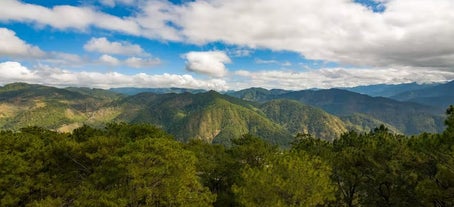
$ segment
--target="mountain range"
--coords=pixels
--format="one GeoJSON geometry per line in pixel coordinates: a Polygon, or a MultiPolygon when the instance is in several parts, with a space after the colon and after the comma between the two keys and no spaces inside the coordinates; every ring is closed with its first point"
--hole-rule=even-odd
{"type": "Polygon", "coordinates": [[[69,88],[60,88],[22,83],[13,83],[0,87],[0,129],[14,130],[29,126],[38,126],[54,130],[69,132],[83,124],[100,127],[110,122],[149,123],[160,127],[172,134],[179,140],[200,139],[210,142],[228,144],[232,138],[237,138],[246,133],[255,135],[279,145],[286,145],[291,142],[294,136],[299,133],[305,133],[329,140],[335,139],[348,130],[354,130],[366,132],[380,125],[384,125],[396,133],[413,134],[424,132],[439,132],[443,131],[444,110],[443,106],[453,102],[451,89],[454,84],[450,83],[420,87],[404,90],[389,97],[375,97],[342,89],[309,90],[293,91],[274,89],[253,88],[223,93],[210,91],[174,88],[170,89],[113,89],[109,90],[73,87],[69,88]]]}
{"type": "Polygon", "coordinates": [[[381,84],[379,85],[362,86],[350,88],[343,88],[347,90],[375,97],[385,97],[400,101],[412,102],[421,104],[426,105],[437,107],[444,110],[450,105],[454,103],[454,80],[449,82],[440,84],[440,83],[423,84],[411,83],[392,85],[381,84]]]}

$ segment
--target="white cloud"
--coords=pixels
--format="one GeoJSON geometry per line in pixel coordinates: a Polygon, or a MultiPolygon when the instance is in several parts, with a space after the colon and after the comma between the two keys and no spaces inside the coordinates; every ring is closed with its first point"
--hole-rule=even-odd
{"type": "Polygon", "coordinates": [[[155,58],[148,58],[130,57],[124,60],[119,60],[118,58],[105,54],[99,58],[98,63],[105,64],[112,66],[117,66],[124,65],[129,67],[138,68],[144,68],[153,66],[157,65],[161,63],[159,59],[155,58]]]}
{"type": "Polygon", "coordinates": [[[283,62],[280,64],[285,67],[288,67],[293,65],[291,62],[287,61],[283,62]]]}
{"type": "Polygon", "coordinates": [[[385,8],[383,13],[375,13],[370,9],[351,0],[287,0],[283,2],[279,0],[254,1],[234,0],[201,0],[189,1],[181,5],[173,4],[169,1],[158,0],[150,1],[114,0],[105,2],[111,5],[118,3],[135,5],[138,10],[128,17],[118,17],[98,11],[91,7],[57,6],[51,8],[25,3],[15,0],[1,0],[0,5],[0,20],[30,22],[40,25],[48,25],[60,29],[72,28],[85,30],[92,26],[100,28],[154,39],[186,42],[200,44],[215,42],[223,42],[241,47],[256,48],[264,48],[297,52],[309,59],[320,60],[366,66],[402,66],[450,68],[454,67],[454,45],[451,40],[454,35],[453,17],[454,0],[378,0],[385,8]]]}
{"type": "MultiPolygon", "coordinates": [[[[16,21],[30,23],[40,26],[49,26],[59,29],[68,29],[87,30],[93,27],[154,39],[200,44],[220,42],[240,48],[282,50],[296,52],[309,59],[335,62],[349,65],[376,66],[366,72],[379,76],[378,80],[389,81],[379,74],[385,73],[390,77],[397,75],[396,82],[417,79],[433,79],[449,77],[454,67],[454,45],[451,40],[454,35],[454,14],[454,0],[378,0],[385,8],[383,13],[375,13],[365,7],[350,0],[288,0],[284,2],[279,0],[253,1],[233,0],[201,0],[189,1],[181,5],[175,5],[167,1],[137,1],[137,11],[128,17],[118,17],[99,11],[92,7],[60,6],[49,8],[13,0],[0,0],[0,21],[16,21]],[[403,73],[411,74],[403,77],[403,73]],[[394,68],[393,70],[379,68],[394,68]],[[370,72],[375,70],[377,74],[370,72]]],[[[230,62],[228,56],[211,57],[189,52],[185,57],[187,61],[186,68],[191,71],[207,74],[214,77],[223,77],[228,73],[224,64],[230,62]]],[[[368,78],[361,75],[351,73],[354,69],[343,69],[334,74],[333,70],[323,69],[318,71],[299,73],[273,71],[259,73],[271,77],[280,73],[301,75],[303,81],[305,76],[326,77],[320,80],[332,80],[328,77],[347,75],[368,78]]],[[[313,82],[319,88],[324,84],[307,79],[308,84],[313,82]]],[[[137,59],[123,60],[133,66],[137,59]]],[[[296,86],[306,87],[306,84],[295,82],[296,86]]],[[[341,84],[339,79],[332,78],[334,83],[341,84]]],[[[116,5],[123,0],[111,0],[116,5]]],[[[25,43],[25,48],[37,48],[25,43]]],[[[103,54],[119,54],[97,51],[103,54]]],[[[377,82],[370,77],[371,84],[377,82]]],[[[132,56],[141,56],[137,54],[128,53],[132,56]]],[[[125,46],[125,42],[120,42],[120,46],[125,46]]],[[[232,57],[237,55],[228,52],[232,57]]],[[[360,83],[359,78],[354,84],[360,83]]],[[[345,84],[350,79],[344,79],[345,84]]]]}
{"type": "Polygon", "coordinates": [[[100,0],[100,3],[106,6],[113,7],[116,5],[115,0],[100,0]]]}
{"type": "Polygon", "coordinates": [[[249,49],[246,49],[242,48],[244,49],[239,49],[227,50],[227,54],[230,56],[237,57],[246,57],[250,56],[253,52],[253,51],[249,49]]]}
{"type": "Polygon", "coordinates": [[[272,59],[270,60],[266,60],[258,58],[257,58],[254,60],[256,64],[274,64],[279,65],[285,67],[293,66],[292,65],[292,63],[288,61],[283,61],[283,62],[276,60],[272,59]]]}
{"type": "Polygon", "coordinates": [[[244,70],[237,71],[224,79],[197,79],[190,75],[163,74],[157,75],[152,75],[143,73],[128,75],[115,72],[102,73],[98,72],[86,72],[88,71],[77,72],[41,65],[36,66],[30,69],[17,62],[4,62],[0,64],[0,84],[4,84],[14,82],[24,82],[42,84],[57,86],[84,86],[101,88],[122,87],[172,87],[195,88],[222,90],[247,88],[251,87],[278,88],[294,90],[298,90],[314,88],[351,87],[361,85],[377,84],[381,83],[392,84],[415,82],[421,83],[440,82],[454,80],[454,72],[441,71],[435,69],[395,68],[353,69],[337,68],[314,70],[302,72],[288,71],[262,71],[252,72],[244,70]]]}
{"type": "MultiPolygon", "coordinates": [[[[118,17],[98,11],[91,7],[57,6],[51,8],[25,3],[15,0],[1,0],[0,5],[0,21],[11,21],[30,22],[39,25],[47,25],[60,29],[76,28],[83,31],[93,27],[154,39],[186,42],[200,44],[219,42],[249,48],[264,48],[297,52],[309,59],[365,66],[397,66],[434,67],[450,71],[454,64],[454,45],[451,40],[454,35],[453,16],[454,0],[378,0],[385,8],[383,13],[375,13],[370,9],[351,0],[285,0],[250,1],[238,0],[201,0],[189,1],[181,5],[176,5],[168,1],[136,1],[137,11],[128,17],[118,17]]],[[[111,0],[107,4],[126,3],[133,0],[111,0]]]]}
{"type": "Polygon", "coordinates": [[[220,79],[213,79],[205,80],[197,79],[189,75],[164,74],[158,75],[151,75],[143,73],[128,75],[115,72],[102,73],[96,72],[75,72],[41,65],[31,69],[24,66],[17,62],[4,62],[0,64],[0,84],[4,84],[21,81],[23,82],[43,84],[57,86],[84,86],[100,88],[123,87],[172,87],[193,88],[223,90],[227,90],[228,88],[225,81],[220,79]]]}
{"type": "Polygon", "coordinates": [[[184,38],[181,33],[180,29],[173,26],[170,23],[178,24],[178,19],[179,15],[176,11],[178,7],[170,3],[170,1],[156,0],[158,1],[146,1],[140,4],[139,8],[141,9],[137,16],[134,17],[134,20],[141,26],[142,30],[142,36],[144,36],[153,39],[167,40],[174,41],[184,41],[184,38]]]}
{"type": "Polygon", "coordinates": [[[48,26],[62,30],[73,29],[85,31],[93,27],[137,36],[141,36],[154,39],[177,41],[183,40],[182,35],[174,27],[169,27],[168,23],[174,20],[176,16],[172,4],[166,1],[160,1],[112,0],[99,0],[101,4],[112,7],[117,6],[117,4],[136,6],[138,11],[131,16],[119,17],[97,10],[96,7],[61,5],[49,8],[35,4],[24,3],[18,0],[0,0],[0,21],[11,21],[32,23],[40,27],[44,26],[48,26]]]}
{"type": "Polygon", "coordinates": [[[16,82],[23,81],[36,80],[38,76],[36,74],[34,71],[31,71],[17,62],[2,62],[4,63],[0,63],[0,79],[3,83],[16,82]]]}
{"type": "Polygon", "coordinates": [[[130,57],[124,61],[125,65],[136,68],[143,68],[157,65],[161,63],[161,62],[159,59],[155,58],[146,58],[130,57]]]}
{"type": "Polygon", "coordinates": [[[6,28],[0,28],[0,55],[2,56],[19,57],[41,57],[45,55],[45,52],[44,52],[37,47],[28,44],[18,37],[16,36],[15,32],[6,28]]]}
{"type": "Polygon", "coordinates": [[[224,64],[231,62],[230,58],[222,51],[209,51],[205,52],[190,52],[184,55],[184,58],[186,58],[186,69],[193,72],[205,74],[214,77],[222,77],[227,74],[227,70],[224,64]]]}
{"type": "Polygon", "coordinates": [[[114,7],[118,5],[132,5],[137,0],[99,0],[100,3],[106,6],[110,7],[114,7]]]}
{"type": "Polygon", "coordinates": [[[201,44],[220,41],[225,43],[256,48],[266,48],[277,50],[295,51],[309,59],[324,60],[357,65],[390,66],[396,65],[420,67],[424,66],[446,68],[454,66],[454,45],[451,40],[454,35],[454,16],[452,12],[454,8],[454,0],[396,0],[382,1],[386,8],[383,13],[375,13],[362,5],[349,0],[288,0],[284,2],[280,0],[254,1],[232,0],[227,1],[219,0],[204,1],[198,0],[186,4],[182,6],[173,6],[172,10],[175,17],[169,18],[181,28],[180,32],[189,42],[201,44]]]}
{"type": "Polygon", "coordinates": [[[44,63],[60,66],[79,66],[87,64],[87,63],[91,61],[76,54],[67,53],[59,52],[47,52],[47,55],[44,57],[39,59],[38,62],[46,62],[44,63]]]}
{"type": "Polygon", "coordinates": [[[113,65],[114,66],[119,64],[121,62],[118,59],[109,55],[103,54],[105,55],[102,55],[99,59],[100,62],[103,63],[110,65],[113,65]]]}
{"type": "Polygon", "coordinates": [[[102,37],[100,38],[92,38],[84,45],[84,49],[88,51],[109,54],[133,55],[149,55],[144,52],[144,51],[140,46],[136,44],[132,44],[128,42],[112,42],[107,39],[108,38],[102,37]]]}
{"type": "Polygon", "coordinates": [[[15,21],[35,23],[39,25],[47,25],[59,29],[68,29],[70,28],[82,30],[86,30],[91,26],[95,26],[102,29],[111,30],[134,35],[140,35],[140,26],[135,21],[128,17],[124,18],[117,17],[112,15],[97,11],[89,7],[80,7],[63,5],[61,6],[55,6],[52,8],[47,8],[39,5],[23,3],[16,0],[2,0],[0,3],[0,21],[15,21]]]}
{"type": "Polygon", "coordinates": [[[157,65],[161,63],[160,59],[156,58],[150,57],[151,55],[145,52],[141,46],[136,44],[132,44],[128,42],[120,42],[110,41],[104,37],[99,38],[92,38],[84,45],[84,49],[88,51],[94,52],[105,53],[99,58],[100,62],[115,66],[120,65],[125,65],[130,67],[139,68],[143,68],[157,65]],[[146,56],[144,57],[139,57],[133,56],[121,61],[117,58],[106,54],[127,55],[131,55],[146,56]]]}
{"type": "Polygon", "coordinates": [[[280,63],[276,60],[266,60],[258,58],[257,57],[254,61],[256,62],[254,63],[261,64],[278,64],[280,63]]]}
{"type": "Polygon", "coordinates": [[[253,87],[276,88],[296,90],[312,88],[352,87],[361,85],[382,84],[394,84],[416,82],[421,83],[442,82],[454,79],[454,72],[441,71],[436,69],[401,67],[403,68],[376,68],[362,69],[328,68],[317,70],[312,70],[303,72],[287,71],[264,71],[252,72],[244,70],[236,71],[237,81],[231,83],[230,88],[246,88],[253,87]]]}

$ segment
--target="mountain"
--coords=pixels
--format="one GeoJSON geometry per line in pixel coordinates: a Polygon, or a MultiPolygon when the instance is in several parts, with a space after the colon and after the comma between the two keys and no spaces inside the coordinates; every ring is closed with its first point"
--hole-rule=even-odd
{"type": "Polygon", "coordinates": [[[444,110],[450,105],[454,104],[454,81],[449,81],[451,82],[443,83],[423,84],[411,83],[391,85],[381,84],[377,85],[361,86],[350,88],[342,88],[346,90],[375,97],[381,96],[382,97],[387,97],[395,100],[408,102],[412,102],[435,107],[439,108],[444,110]]]}
{"type": "Polygon", "coordinates": [[[290,143],[292,136],[284,128],[268,119],[263,113],[251,103],[212,91],[206,93],[194,94],[189,93],[177,94],[161,94],[143,93],[128,97],[118,103],[120,107],[124,107],[124,113],[119,116],[116,120],[137,123],[151,123],[160,126],[169,132],[175,135],[177,139],[186,140],[193,138],[206,140],[211,142],[224,143],[229,143],[230,139],[239,137],[244,134],[249,133],[259,136],[273,143],[283,145],[290,143]]]}
{"type": "Polygon", "coordinates": [[[210,142],[229,143],[230,139],[240,137],[244,134],[250,133],[263,138],[273,143],[281,145],[288,145],[294,136],[283,127],[267,118],[263,112],[258,108],[258,104],[246,101],[212,91],[197,94],[185,93],[177,94],[173,93],[165,94],[143,93],[132,96],[126,96],[102,89],[77,88],[59,88],[21,83],[15,83],[0,87],[0,128],[16,130],[23,127],[32,126],[38,126],[60,131],[70,131],[85,124],[96,126],[101,126],[109,122],[150,123],[160,126],[172,134],[178,139],[185,141],[192,138],[206,140],[210,142]]]}
{"type": "Polygon", "coordinates": [[[227,93],[227,95],[242,99],[244,100],[256,102],[264,102],[270,100],[279,98],[279,96],[287,93],[292,92],[291,91],[279,89],[273,89],[269,90],[262,88],[247,88],[249,89],[244,89],[239,91],[235,91],[227,93]]]}
{"type": "Polygon", "coordinates": [[[108,90],[98,89],[94,88],[78,87],[68,87],[63,89],[70,91],[82,94],[83,95],[90,96],[96,98],[107,100],[114,100],[125,97],[123,94],[108,90]]]}
{"type": "Polygon", "coordinates": [[[175,88],[173,87],[171,88],[143,88],[127,87],[124,87],[120,88],[113,88],[109,89],[110,91],[126,95],[138,95],[136,94],[147,92],[159,94],[174,93],[187,93],[185,92],[191,93],[195,93],[193,94],[207,92],[206,90],[200,89],[175,88]]]}
{"type": "Polygon", "coordinates": [[[339,136],[347,131],[347,128],[343,122],[337,117],[327,113],[320,109],[309,106],[293,100],[273,100],[263,104],[260,108],[270,119],[284,127],[292,134],[303,133],[308,133],[324,139],[331,140],[339,136]]]}
{"type": "Polygon", "coordinates": [[[374,85],[360,86],[348,88],[341,88],[339,89],[347,90],[349,91],[367,95],[374,97],[391,97],[396,95],[402,93],[409,91],[419,90],[430,87],[438,85],[439,84],[420,84],[413,82],[414,83],[394,84],[380,84],[374,85]]]}
{"type": "Polygon", "coordinates": [[[0,129],[17,129],[28,126],[39,126],[54,130],[68,132],[85,124],[102,128],[107,122],[149,123],[159,126],[180,140],[201,139],[211,142],[229,144],[230,139],[249,133],[280,145],[287,145],[297,133],[309,133],[324,139],[331,140],[349,130],[368,131],[380,125],[384,125],[396,133],[415,134],[422,132],[439,132],[443,130],[444,110],[411,102],[403,102],[381,97],[373,97],[339,89],[292,91],[273,89],[254,88],[223,94],[213,91],[194,93],[185,92],[160,94],[147,92],[129,96],[108,90],[84,88],[59,88],[21,83],[15,83],[0,87],[0,129]]]}
{"type": "Polygon", "coordinates": [[[450,105],[454,105],[454,81],[452,81],[447,83],[433,86],[417,90],[413,90],[400,93],[393,96],[391,98],[402,101],[413,102],[432,106],[440,108],[444,110],[450,105]]]}
{"type": "Polygon", "coordinates": [[[309,90],[305,91],[293,92],[282,95],[281,98],[293,99],[317,107],[319,107],[328,112],[338,116],[349,116],[356,113],[365,114],[383,122],[393,126],[405,134],[417,134],[423,132],[439,132],[443,130],[443,121],[444,119],[443,112],[436,108],[408,102],[400,102],[392,99],[380,97],[373,97],[339,89],[328,89],[315,91],[309,90]]]}
{"type": "Polygon", "coordinates": [[[378,123],[390,126],[397,132],[401,132],[407,134],[417,134],[423,132],[439,132],[443,130],[444,111],[436,107],[427,106],[416,103],[402,102],[388,98],[380,97],[374,97],[345,90],[339,89],[310,90],[294,91],[284,91],[279,94],[273,94],[265,89],[250,88],[240,91],[242,93],[230,93],[234,96],[243,99],[252,99],[256,101],[264,102],[272,100],[283,99],[295,100],[308,105],[319,108],[334,115],[338,116],[342,119],[348,121],[347,127],[350,129],[363,129],[374,128],[373,124],[378,123]],[[255,96],[247,96],[250,94],[260,94],[255,96]]]}
{"type": "Polygon", "coordinates": [[[85,122],[96,125],[102,122],[110,121],[112,118],[105,118],[105,106],[109,104],[114,100],[120,98],[120,96],[108,95],[89,95],[87,90],[85,89],[87,93],[81,93],[74,90],[63,89],[33,84],[19,83],[15,83],[0,87],[0,128],[7,129],[17,129],[28,126],[38,126],[61,131],[69,131],[80,126],[85,122]]]}
{"type": "Polygon", "coordinates": [[[394,126],[377,119],[369,115],[365,114],[357,113],[353,113],[353,114],[345,116],[340,117],[343,122],[347,128],[348,130],[352,130],[362,132],[369,132],[374,129],[378,126],[384,125],[387,128],[392,132],[399,134],[402,134],[402,132],[394,126]]]}

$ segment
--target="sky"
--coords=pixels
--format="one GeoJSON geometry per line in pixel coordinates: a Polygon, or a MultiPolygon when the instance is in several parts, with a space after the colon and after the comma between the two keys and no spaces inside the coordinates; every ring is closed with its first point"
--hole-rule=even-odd
{"type": "Polygon", "coordinates": [[[61,87],[72,86],[101,88],[132,87],[155,88],[175,87],[219,90],[238,90],[251,87],[276,88],[294,90],[317,88],[350,87],[376,84],[423,83],[446,82],[454,79],[454,1],[450,0],[245,0],[65,0],[52,1],[31,0],[0,0],[0,85],[16,82],[23,82],[61,87]]]}

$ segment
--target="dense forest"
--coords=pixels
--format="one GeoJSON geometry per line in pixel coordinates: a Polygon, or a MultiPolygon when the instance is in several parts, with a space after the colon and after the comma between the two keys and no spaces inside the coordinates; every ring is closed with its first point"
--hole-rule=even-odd
{"type": "Polygon", "coordinates": [[[146,124],[112,123],[101,129],[85,125],[76,129],[71,133],[56,132],[37,127],[27,127],[17,131],[1,131],[0,136],[0,206],[454,206],[454,107],[450,106],[447,111],[446,128],[442,134],[423,134],[409,137],[392,133],[383,125],[367,133],[347,132],[332,141],[321,140],[308,134],[298,134],[287,148],[278,147],[252,135],[232,138],[231,145],[212,144],[202,140],[178,141],[158,127],[146,124]]]}
{"type": "MultiPolygon", "coordinates": [[[[320,139],[333,140],[351,130],[361,133],[368,132],[383,124],[391,132],[410,136],[424,133],[442,133],[444,129],[445,111],[447,106],[432,106],[411,102],[404,102],[382,97],[374,97],[338,89],[289,91],[274,89],[270,90],[258,88],[252,88],[224,93],[213,91],[194,91],[190,93],[183,89],[178,93],[167,93],[167,91],[144,92],[140,89],[136,95],[121,94],[111,90],[72,87],[68,88],[59,88],[41,85],[22,83],[11,83],[0,88],[0,130],[18,130],[25,127],[34,126],[61,132],[71,132],[75,129],[86,125],[96,128],[103,128],[107,123],[150,124],[162,129],[180,141],[186,142],[191,139],[200,139],[214,143],[230,145],[230,139],[247,134],[257,136],[268,142],[281,146],[288,146],[297,134],[310,134],[320,139]]],[[[452,96],[454,81],[446,85],[449,90],[437,91],[442,95],[433,98],[437,100],[452,96]]]]}

